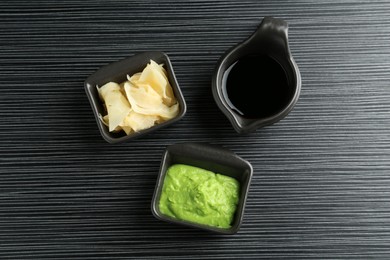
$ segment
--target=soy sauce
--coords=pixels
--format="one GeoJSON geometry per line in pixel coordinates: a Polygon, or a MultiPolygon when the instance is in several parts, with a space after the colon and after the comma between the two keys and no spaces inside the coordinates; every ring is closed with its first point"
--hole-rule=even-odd
{"type": "Polygon", "coordinates": [[[239,114],[247,118],[262,118],[271,116],[282,110],[288,103],[293,92],[284,69],[276,60],[266,55],[253,55],[241,58],[227,69],[223,77],[223,93],[229,106],[239,114]]]}

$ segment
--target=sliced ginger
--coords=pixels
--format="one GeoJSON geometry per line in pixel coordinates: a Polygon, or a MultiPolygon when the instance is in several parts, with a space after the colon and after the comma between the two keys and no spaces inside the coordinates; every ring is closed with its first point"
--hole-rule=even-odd
{"type": "Polygon", "coordinates": [[[155,125],[176,117],[179,111],[179,105],[173,93],[173,91],[168,79],[166,70],[162,66],[151,60],[144,70],[131,76],[127,76],[128,80],[119,84],[112,82],[107,83],[99,89],[100,98],[104,101],[107,111],[107,115],[100,117],[104,124],[109,127],[109,132],[115,132],[123,130],[127,135],[152,127],[155,125]]]}

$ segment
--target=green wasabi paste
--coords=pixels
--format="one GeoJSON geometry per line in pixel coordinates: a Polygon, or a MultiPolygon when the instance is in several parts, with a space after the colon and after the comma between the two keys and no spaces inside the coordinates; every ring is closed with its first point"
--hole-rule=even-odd
{"type": "Polygon", "coordinates": [[[175,164],[169,168],[165,177],[161,197],[159,203],[159,208],[162,214],[181,220],[222,228],[230,228],[232,224],[239,199],[240,184],[236,179],[223,175],[214,173],[210,171],[195,167],[181,164],[175,164]]]}

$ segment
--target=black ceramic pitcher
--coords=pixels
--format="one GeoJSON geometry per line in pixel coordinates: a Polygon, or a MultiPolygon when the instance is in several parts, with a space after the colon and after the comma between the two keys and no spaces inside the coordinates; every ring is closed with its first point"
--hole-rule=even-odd
{"type": "MultiPolygon", "coordinates": [[[[288,37],[288,26],[286,22],[280,19],[265,17],[255,32],[245,41],[231,49],[221,58],[216,67],[212,81],[212,90],[214,98],[218,106],[231,122],[235,130],[239,133],[245,133],[252,132],[261,127],[272,124],[282,119],[290,112],[297,101],[300,93],[301,85],[301,77],[297,66],[289,50],[288,37]],[[262,57],[266,57],[273,60],[282,69],[285,76],[286,88],[281,88],[278,86],[264,86],[261,82],[262,77],[270,77],[268,70],[266,75],[262,75],[264,68],[269,69],[273,68],[263,67],[258,71],[254,70],[259,81],[254,80],[247,86],[238,86],[239,88],[234,94],[236,99],[240,93],[240,89],[247,91],[246,95],[241,98],[249,97],[248,102],[256,101],[256,94],[259,101],[268,97],[258,96],[263,92],[257,90],[267,87],[273,90],[271,99],[265,101],[270,102],[268,108],[266,105],[259,108],[265,110],[271,109],[272,102],[272,98],[279,102],[279,95],[285,100],[278,108],[271,111],[251,111],[261,116],[247,116],[234,107],[226,93],[226,86],[229,82],[229,77],[228,73],[236,63],[238,63],[242,60],[249,59],[259,58],[259,64],[263,63],[262,57]]],[[[244,98],[243,103],[247,102],[244,98]]]]}

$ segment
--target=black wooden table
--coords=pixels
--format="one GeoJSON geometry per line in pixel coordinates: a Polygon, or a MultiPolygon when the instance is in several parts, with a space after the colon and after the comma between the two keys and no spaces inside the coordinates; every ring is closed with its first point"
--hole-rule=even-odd
{"type": "Polygon", "coordinates": [[[375,258],[390,259],[390,1],[204,1],[73,1],[0,1],[0,259],[122,259],[127,258],[168,259],[191,258],[240,259],[375,258]],[[158,221],[151,214],[150,205],[162,153],[168,145],[188,141],[221,144],[251,162],[255,170],[242,228],[235,236],[222,236],[158,221]],[[247,38],[256,28],[265,15],[285,19],[289,24],[290,47],[302,74],[302,92],[296,107],[285,119],[274,125],[245,136],[236,134],[228,121],[218,109],[211,95],[211,76],[217,60],[229,48],[247,38]],[[118,145],[109,145],[101,138],[83,87],[83,81],[101,66],[146,50],[161,50],[169,55],[188,106],[187,115],[178,123],[137,140],[118,145]]]}

